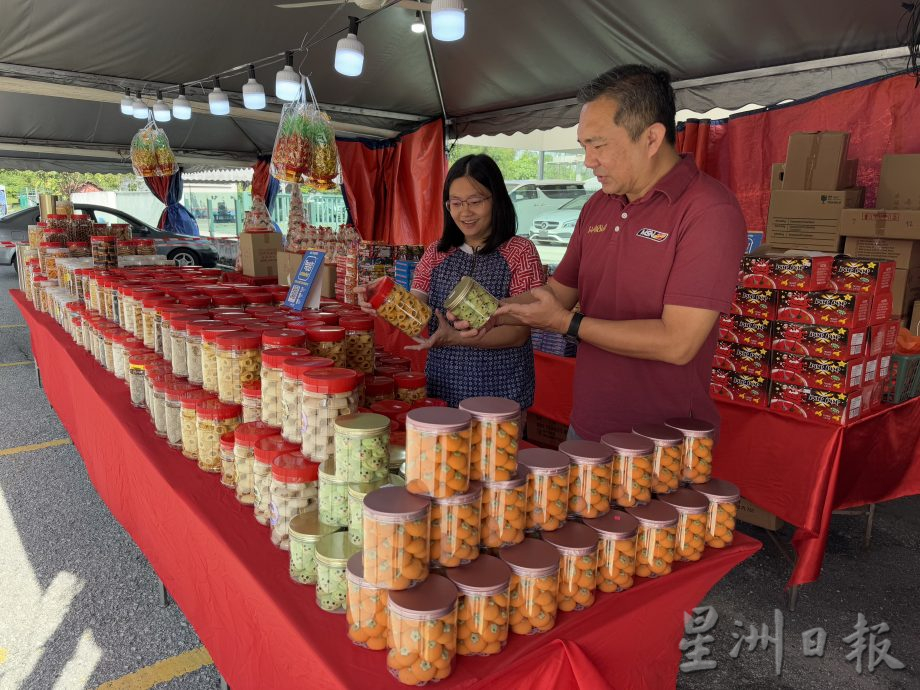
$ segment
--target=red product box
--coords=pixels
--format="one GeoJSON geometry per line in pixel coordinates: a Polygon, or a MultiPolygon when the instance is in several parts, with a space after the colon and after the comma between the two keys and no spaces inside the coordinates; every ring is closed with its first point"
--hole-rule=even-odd
{"type": "Polygon", "coordinates": [[[875,383],[878,379],[878,372],[881,357],[874,357],[866,360],[864,365],[863,380],[864,385],[875,383]]]}
{"type": "Polygon", "coordinates": [[[900,318],[893,318],[888,323],[888,328],[882,348],[881,354],[885,354],[889,355],[894,353],[896,349],[897,341],[901,326],[900,318]]]}
{"type": "Polygon", "coordinates": [[[778,321],[774,323],[774,331],[772,347],[773,351],[790,352],[805,356],[823,359],[848,360],[862,355],[866,336],[866,329],[851,329],[844,327],[831,327],[812,325],[804,325],[778,321]]]}
{"type": "Polygon", "coordinates": [[[876,407],[880,402],[880,393],[879,393],[877,402],[875,390],[881,388],[882,384],[878,382],[861,387],[862,389],[862,401],[861,414],[864,415],[876,407]]]}
{"type": "Polygon", "coordinates": [[[839,256],[834,259],[832,274],[833,289],[839,291],[872,294],[878,291],[890,291],[894,280],[896,265],[894,261],[881,261],[877,259],[839,256]]]}
{"type": "Polygon", "coordinates": [[[774,383],[781,384],[785,383],[834,392],[848,392],[860,389],[863,385],[864,367],[862,359],[855,359],[846,361],[817,359],[786,352],[774,352],[770,374],[770,378],[774,383]]]}
{"type": "Polygon", "coordinates": [[[874,409],[878,407],[882,404],[882,398],[885,387],[885,381],[879,379],[873,386],[870,398],[870,409],[874,409]]]}
{"type": "Polygon", "coordinates": [[[723,341],[718,341],[713,360],[713,367],[720,369],[758,376],[768,377],[770,369],[770,351],[766,348],[761,348],[723,341]]]}
{"type": "Polygon", "coordinates": [[[886,382],[889,376],[891,365],[891,355],[883,355],[879,357],[879,361],[877,377],[877,381],[881,383],[886,382]]]}
{"type": "Polygon", "coordinates": [[[764,377],[754,376],[737,372],[713,369],[710,386],[710,396],[726,398],[733,401],[747,404],[758,407],[766,407],[769,397],[769,380],[764,377]]]}
{"type": "Polygon", "coordinates": [[[886,323],[874,325],[869,328],[867,335],[868,341],[866,345],[865,352],[866,357],[875,357],[880,355],[884,344],[889,325],[886,321],[886,323]]]}
{"type": "Polygon", "coordinates": [[[861,415],[862,397],[862,390],[849,393],[838,393],[788,384],[777,384],[772,385],[769,405],[770,409],[807,420],[838,425],[857,419],[861,415]]]}
{"type": "Polygon", "coordinates": [[[817,291],[830,289],[833,266],[833,257],[827,256],[812,257],[799,255],[765,256],[748,256],[742,258],[739,283],[742,287],[784,290],[817,291]]]}
{"type": "Polygon", "coordinates": [[[868,324],[871,299],[868,295],[839,292],[778,291],[776,320],[797,323],[857,328],[868,324]]]}
{"type": "Polygon", "coordinates": [[[887,322],[891,317],[893,306],[893,294],[889,291],[879,291],[873,295],[869,321],[871,325],[881,324],[887,322]]]}
{"type": "Polygon", "coordinates": [[[718,339],[729,342],[738,343],[754,347],[762,347],[769,348],[772,341],[772,321],[765,319],[758,319],[741,315],[720,314],[718,339]]]}
{"type": "Polygon", "coordinates": [[[776,291],[769,289],[765,289],[738,287],[735,292],[735,296],[732,304],[731,313],[757,319],[775,319],[776,305],[776,291]]]}

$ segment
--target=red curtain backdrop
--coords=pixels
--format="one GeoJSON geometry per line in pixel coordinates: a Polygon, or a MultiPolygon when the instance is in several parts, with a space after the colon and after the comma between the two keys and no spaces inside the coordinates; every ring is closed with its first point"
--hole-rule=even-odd
{"type": "Polygon", "coordinates": [[[920,90],[916,89],[914,76],[901,75],[831,93],[803,102],[751,114],[742,114],[724,121],[689,122],[678,132],[677,143],[679,152],[693,153],[699,167],[731,188],[739,200],[750,230],[765,230],[769,208],[771,164],[785,161],[788,136],[795,131],[835,130],[851,132],[849,158],[859,158],[858,185],[866,187],[866,207],[874,207],[882,156],[887,153],[920,153],[920,129],[916,125],[916,114],[920,109],[920,90]]]}
{"type": "Polygon", "coordinates": [[[429,244],[441,236],[443,220],[442,189],[447,170],[447,162],[444,150],[443,123],[436,119],[411,133],[392,140],[381,142],[353,141],[337,141],[347,201],[357,230],[365,240],[377,240],[392,244],[429,244]]]}

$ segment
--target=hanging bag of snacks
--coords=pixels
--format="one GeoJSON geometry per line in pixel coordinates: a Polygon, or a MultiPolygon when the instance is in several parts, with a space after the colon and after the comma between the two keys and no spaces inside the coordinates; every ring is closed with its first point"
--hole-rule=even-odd
{"type": "Polygon", "coordinates": [[[133,169],[136,174],[143,177],[166,176],[175,174],[179,169],[165,132],[159,128],[154,120],[150,118],[146,126],[133,137],[130,149],[133,169]]]}

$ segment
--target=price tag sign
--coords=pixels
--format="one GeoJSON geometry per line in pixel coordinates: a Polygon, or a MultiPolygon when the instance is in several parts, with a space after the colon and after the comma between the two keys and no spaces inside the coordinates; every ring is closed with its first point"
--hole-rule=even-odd
{"type": "Polygon", "coordinates": [[[319,307],[321,295],[321,284],[317,279],[324,265],[325,252],[317,251],[307,251],[304,256],[296,275],[291,283],[284,305],[292,310],[300,311],[306,308],[314,309],[319,307]]]}

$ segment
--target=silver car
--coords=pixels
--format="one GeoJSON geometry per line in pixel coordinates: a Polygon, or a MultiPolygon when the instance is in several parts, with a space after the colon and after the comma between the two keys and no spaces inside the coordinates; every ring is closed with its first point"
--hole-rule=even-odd
{"type": "Polygon", "coordinates": [[[572,236],[577,221],[582,209],[592,194],[586,193],[567,202],[556,210],[541,214],[534,219],[530,231],[530,239],[536,244],[563,246],[567,246],[572,236]]]}

